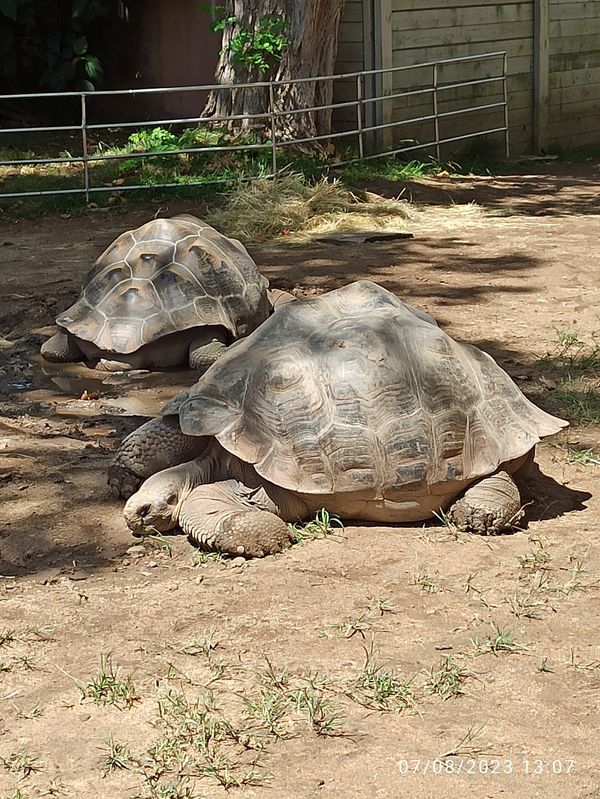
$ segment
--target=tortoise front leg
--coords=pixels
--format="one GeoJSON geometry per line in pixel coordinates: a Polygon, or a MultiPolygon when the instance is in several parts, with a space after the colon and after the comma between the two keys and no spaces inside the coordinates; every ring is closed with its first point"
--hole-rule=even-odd
{"type": "Polygon", "coordinates": [[[467,532],[488,535],[498,534],[512,527],[522,518],[523,514],[519,489],[510,475],[505,471],[500,471],[478,482],[467,490],[461,499],[456,502],[450,507],[448,514],[450,521],[455,524],[458,529],[467,532]]]}
{"type": "MultiPolygon", "coordinates": [[[[292,536],[285,522],[273,512],[275,505],[268,500],[257,500],[256,492],[235,480],[227,480],[195,488],[181,505],[179,516],[179,526],[198,547],[233,555],[242,555],[246,557],[261,557],[279,552],[292,545],[292,536]]],[[[266,495],[260,491],[262,499],[266,495]]]]}
{"type": "Polygon", "coordinates": [[[43,358],[48,361],[57,363],[76,362],[85,361],[85,356],[76,343],[73,338],[66,330],[60,329],[56,334],[42,344],[40,352],[43,358]]]}
{"type": "Polygon", "coordinates": [[[198,334],[190,344],[189,349],[189,368],[204,372],[227,350],[226,341],[226,335],[220,328],[214,327],[206,327],[198,331],[198,334]]]}
{"type": "Polygon", "coordinates": [[[143,481],[157,472],[192,460],[204,454],[207,447],[207,437],[185,435],[181,431],[177,415],[153,419],[145,423],[128,435],[123,441],[108,470],[108,482],[113,494],[117,497],[128,498],[137,491],[143,481]]]}

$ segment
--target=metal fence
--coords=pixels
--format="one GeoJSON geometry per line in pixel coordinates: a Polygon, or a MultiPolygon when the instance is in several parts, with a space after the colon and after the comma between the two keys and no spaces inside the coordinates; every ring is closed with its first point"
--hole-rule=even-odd
{"type": "Polygon", "coordinates": [[[443,145],[493,134],[503,134],[505,154],[509,157],[509,138],[507,84],[507,54],[501,51],[377,70],[369,70],[285,81],[257,82],[227,86],[209,85],[87,92],[8,94],[0,95],[0,103],[8,101],[64,101],[72,97],[78,104],[77,122],[70,125],[0,128],[0,134],[78,134],[82,153],[75,155],[65,152],[56,157],[6,158],[0,161],[0,170],[14,177],[24,169],[61,164],[81,165],[82,186],[45,190],[0,192],[0,198],[8,198],[82,193],[88,201],[92,193],[203,185],[232,178],[216,178],[210,181],[160,182],[113,185],[93,185],[94,166],[102,162],[129,159],[151,159],[204,153],[269,151],[270,155],[270,176],[278,175],[282,149],[317,142],[346,142],[350,155],[325,167],[339,167],[363,160],[432,149],[440,159],[443,145]],[[90,106],[100,98],[139,98],[145,95],[186,93],[198,93],[199,98],[211,91],[240,91],[267,91],[268,99],[265,112],[251,115],[205,116],[110,122],[91,122],[90,106]],[[257,123],[266,133],[264,140],[250,143],[136,152],[104,153],[94,148],[90,135],[94,132],[151,128],[156,127],[217,126],[244,122],[257,123]],[[347,100],[318,106],[282,108],[279,98],[283,89],[294,84],[319,82],[344,83],[352,96],[347,100]],[[339,116],[351,114],[351,126],[345,130],[343,125],[330,134],[295,138],[282,138],[279,133],[281,118],[301,114],[316,114],[325,111],[339,116]],[[450,66],[485,62],[496,63],[497,74],[481,78],[449,81],[443,79],[442,71],[450,66]],[[475,124],[476,130],[450,136],[443,134],[442,125],[465,115],[498,114],[498,123],[490,127],[475,124]],[[441,110],[446,93],[473,87],[473,95],[478,87],[490,89],[495,84],[499,98],[493,102],[476,102],[476,98],[457,102],[452,110],[441,110]],[[404,129],[431,124],[431,135],[424,141],[397,139],[404,129]],[[410,71],[431,70],[426,86],[421,78],[417,88],[394,90],[394,82],[410,82],[410,71]],[[431,103],[430,113],[404,118],[403,101],[408,111],[412,102],[420,98],[431,103]]]}

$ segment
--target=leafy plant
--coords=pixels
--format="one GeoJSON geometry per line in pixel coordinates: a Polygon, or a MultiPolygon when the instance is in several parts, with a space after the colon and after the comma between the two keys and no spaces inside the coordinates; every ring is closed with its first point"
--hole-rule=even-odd
{"type": "Polygon", "coordinates": [[[109,5],[107,0],[72,0],[66,3],[61,0],[52,0],[42,3],[31,0],[0,0],[0,77],[16,88],[43,88],[55,91],[70,89],[93,91],[102,79],[102,68],[99,58],[89,50],[88,35],[97,19],[106,13],[109,5]]]}
{"type": "MultiPolygon", "coordinates": [[[[291,43],[289,22],[275,14],[267,14],[260,17],[254,27],[232,15],[225,15],[214,21],[211,25],[211,31],[220,31],[236,26],[237,30],[232,36],[226,47],[231,59],[232,64],[243,67],[249,71],[257,71],[259,75],[263,75],[273,68],[274,64],[281,60],[286,49],[291,43]]],[[[217,12],[225,12],[225,7],[215,7],[217,12]]]]}

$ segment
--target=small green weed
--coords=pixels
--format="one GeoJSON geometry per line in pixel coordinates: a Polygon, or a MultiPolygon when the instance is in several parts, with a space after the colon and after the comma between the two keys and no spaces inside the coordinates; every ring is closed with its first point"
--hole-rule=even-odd
{"type": "Polygon", "coordinates": [[[591,448],[577,449],[569,445],[567,459],[569,463],[575,463],[583,466],[596,465],[596,466],[600,465],[600,456],[591,448]]]}
{"type": "Polygon", "coordinates": [[[335,534],[336,529],[343,529],[343,522],[335,515],[330,515],[326,509],[323,508],[317,512],[314,519],[304,524],[300,523],[288,524],[288,528],[292,534],[296,543],[301,543],[326,537],[335,534]]]}
{"type": "Polygon", "coordinates": [[[598,380],[600,369],[600,332],[592,333],[589,341],[583,341],[576,332],[567,329],[557,332],[557,343],[553,350],[537,361],[537,371],[543,375],[551,374],[556,381],[558,387],[549,394],[549,403],[556,411],[564,414],[569,420],[579,423],[596,423],[600,421],[600,394],[598,380]]]}
{"type": "Polygon", "coordinates": [[[433,666],[427,673],[427,679],[424,687],[433,694],[438,696],[444,700],[463,694],[463,684],[472,674],[463,666],[457,662],[455,658],[449,655],[443,655],[437,669],[433,666]]]}
{"type": "Polygon", "coordinates": [[[291,703],[291,699],[288,693],[273,690],[263,685],[257,695],[243,698],[245,715],[249,718],[257,721],[272,735],[276,738],[284,739],[291,736],[291,726],[287,716],[291,703]]]}
{"type": "Polygon", "coordinates": [[[519,643],[514,639],[511,631],[500,629],[496,624],[492,622],[492,635],[482,639],[474,638],[471,642],[475,648],[475,656],[483,655],[488,653],[492,653],[497,656],[500,653],[506,652],[510,653],[524,651],[527,647],[519,643]]]}
{"type": "Polygon", "coordinates": [[[100,655],[100,663],[96,677],[90,683],[79,687],[82,700],[89,699],[99,706],[112,705],[120,709],[129,709],[141,699],[129,675],[121,679],[119,675],[120,668],[112,663],[111,655],[100,655]]]}
{"type": "Polygon", "coordinates": [[[422,591],[429,593],[434,593],[439,590],[437,585],[432,577],[428,573],[425,566],[421,564],[417,573],[418,574],[413,575],[409,581],[409,585],[415,586],[419,587],[422,591]]]}
{"type": "Polygon", "coordinates": [[[361,670],[348,692],[348,696],[359,704],[369,708],[390,712],[399,712],[415,707],[415,700],[413,686],[414,678],[405,678],[391,669],[387,668],[385,664],[378,661],[373,642],[368,647],[363,646],[365,654],[365,661],[361,670]]]}
{"type": "Polygon", "coordinates": [[[12,753],[4,758],[0,756],[0,762],[5,769],[10,773],[17,774],[24,778],[34,773],[42,771],[43,765],[38,757],[31,755],[25,750],[12,753]]]}
{"type": "Polygon", "coordinates": [[[126,770],[130,768],[132,764],[132,758],[130,750],[126,745],[116,742],[111,734],[105,744],[100,747],[103,754],[101,760],[101,767],[105,775],[113,771],[120,770],[126,770]]]}
{"type": "Polygon", "coordinates": [[[470,727],[462,738],[449,750],[438,756],[436,760],[443,760],[454,757],[476,757],[482,755],[489,754],[489,748],[481,739],[484,732],[484,726],[478,728],[470,727]]]}
{"type": "Polygon", "coordinates": [[[192,563],[193,567],[201,566],[213,563],[225,563],[226,561],[225,557],[219,552],[214,552],[199,550],[194,550],[192,557],[192,563]]]}
{"type": "Polygon", "coordinates": [[[349,617],[341,622],[329,625],[328,627],[319,631],[319,637],[328,638],[351,638],[358,633],[364,640],[366,631],[370,630],[373,626],[371,621],[367,619],[367,613],[364,613],[357,617],[349,617]]]}
{"type": "Polygon", "coordinates": [[[313,675],[306,678],[308,684],[290,693],[290,699],[297,712],[306,714],[311,727],[318,736],[340,736],[344,720],[344,714],[329,699],[324,696],[325,684],[313,675]]]}
{"type": "Polygon", "coordinates": [[[550,554],[541,540],[532,540],[534,546],[523,555],[517,558],[520,565],[523,570],[530,571],[546,570],[550,568],[550,564],[552,559],[550,554]]]}

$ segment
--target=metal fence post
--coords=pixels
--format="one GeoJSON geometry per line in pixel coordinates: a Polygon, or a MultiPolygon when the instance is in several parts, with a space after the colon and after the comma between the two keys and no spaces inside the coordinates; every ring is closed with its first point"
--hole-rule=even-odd
{"type": "Polygon", "coordinates": [[[269,108],[271,131],[271,141],[272,163],[273,178],[277,176],[277,154],[276,131],[276,118],[275,113],[274,92],[273,83],[269,82],[269,108]]]}
{"type": "Polygon", "coordinates": [[[436,155],[438,162],[441,160],[440,135],[438,109],[438,63],[433,63],[433,81],[432,85],[433,91],[433,103],[434,125],[434,130],[436,150],[436,155]]]}
{"type": "Polygon", "coordinates": [[[503,55],[503,90],[504,112],[505,140],[505,154],[507,159],[510,158],[509,135],[509,126],[508,103],[507,78],[507,54],[506,51],[503,55]]]}
{"type": "Polygon", "coordinates": [[[357,119],[358,141],[359,156],[361,160],[364,156],[364,131],[363,108],[364,91],[363,88],[363,74],[360,72],[357,76],[357,119]]]}
{"type": "Polygon", "coordinates": [[[81,120],[82,142],[82,149],[84,177],[84,186],[86,202],[89,202],[90,196],[89,187],[90,189],[88,153],[87,130],[87,118],[86,97],[85,93],[81,93],[81,120]]]}

